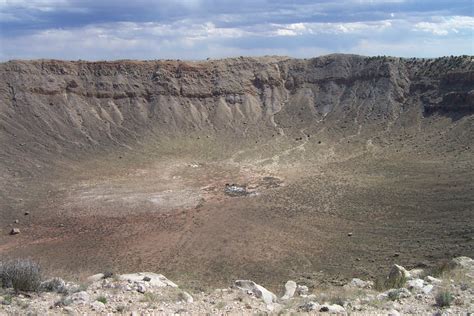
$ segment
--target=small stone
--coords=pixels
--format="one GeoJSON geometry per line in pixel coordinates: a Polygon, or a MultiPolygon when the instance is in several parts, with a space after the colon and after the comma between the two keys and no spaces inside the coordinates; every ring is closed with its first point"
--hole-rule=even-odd
{"type": "Polygon", "coordinates": [[[20,234],[20,229],[18,228],[12,228],[10,232],[10,235],[15,235],[20,234]]]}
{"type": "Polygon", "coordinates": [[[194,301],[193,297],[188,293],[184,291],[182,292],[181,293],[181,297],[184,302],[189,303],[193,303],[194,301]]]}
{"type": "Polygon", "coordinates": [[[137,290],[138,292],[143,294],[144,293],[146,292],[146,288],[143,284],[139,283],[137,286],[137,290]]]}
{"type": "Polygon", "coordinates": [[[304,295],[308,295],[309,291],[308,287],[304,285],[298,285],[296,289],[296,293],[301,296],[304,295]]]}
{"type": "Polygon", "coordinates": [[[351,232],[349,232],[348,235],[350,237],[354,234],[351,232]]]}
{"type": "Polygon", "coordinates": [[[95,311],[99,312],[104,310],[105,308],[105,304],[101,302],[97,301],[95,301],[90,305],[92,310],[95,311]]]}
{"type": "Polygon", "coordinates": [[[14,223],[18,224],[19,222],[19,220],[17,219],[13,221],[15,222],[14,223]]]}
{"type": "Polygon", "coordinates": [[[143,279],[143,281],[147,282],[151,281],[151,278],[147,276],[146,275],[143,279]]]}
{"type": "Polygon", "coordinates": [[[31,212],[27,211],[25,212],[24,213],[25,217],[26,216],[30,214],[30,213],[31,212]]]}

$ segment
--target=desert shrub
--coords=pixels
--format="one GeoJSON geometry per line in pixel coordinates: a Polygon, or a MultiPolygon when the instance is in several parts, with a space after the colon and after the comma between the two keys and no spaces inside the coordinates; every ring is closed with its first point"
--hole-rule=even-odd
{"type": "Polygon", "coordinates": [[[13,299],[12,295],[8,294],[3,296],[3,300],[1,302],[2,305],[11,305],[12,303],[12,299],[13,299]]]}
{"type": "Polygon", "coordinates": [[[388,289],[397,289],[405,287],[406,281],[407,283],[407,278],[404,276],[400,276],[396,278],[387,279],[385,283],[385,287],[388,289]]]}
{"type": "Polygon", "coordinates": [[[344,305],[346,302],[347,301],[345,297],[337,295],[332,295],[334,296],[330,297],[330,303],[332,304],[336,304],[341,306],[345,306],[344,305]]]}
{"type": "Polygon", "coordinates": [[[448,291],[442,291],[438,293],[435,298],[436,304],[439,307],[449,307],[453,301],[454,300],[454,296],[448,291]]]}
{"type": "Polygon", "coordinates": [[[396,289],[405,287],[407,280],[407,278],[403,276],[398,276],[400,277],[393,278],[389,278],[379,277],[375,280],[374,284],[374,288],[378,291],[385,291],[391,289],[396,289]]]}
{"type": "Polygon", "coordinates": [[[19,259],[17,260],[5,261],[0,263],[0,280],[2,287],[7,288],[12,287],[16,291],[36,291],[39,289],[41,282],[41,270],[39,264],[31,260],[27,259],[19,259]]]}
{"type": "Polygon", "coordinates": [[[40,290],[42,291],[49,292],[66,293],[67,291],[66,285],[64,281],[60,278],[55,277],[55,278],[50,279],[41,283],[40,290]]]}
{"type": "Polygon", "coordinates": [[[103,277],[101,278],[105,279],[112,278],[114,275],[115,274],[111,271],[106,271],[104,272],[103,273],[103,277]]]}
{"type": "Polygon", "coordinates": [[[107,304],[107,298],[104,296],[99,296],[96,300],[104,304],[107,304]]]}

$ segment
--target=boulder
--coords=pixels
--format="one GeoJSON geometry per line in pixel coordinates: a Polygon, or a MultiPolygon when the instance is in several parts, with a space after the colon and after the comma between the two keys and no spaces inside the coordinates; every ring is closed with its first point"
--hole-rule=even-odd
{"type": "Polygon", "coordinates": [[[67,290],[66,282],[62,279],[58,277],[55,277],[42,282],[41,282],[40,286],[40,290],[46,292],[50,292],[65,293],[67,290]]]}
{"type": "Polygon", "coordinates": [[[331,314],[346,314],[346,310],[341,306],[337,304],[333,304],[331,305],[327,304],[323,304],[322,306],[321,304],[319,311],[322,312],[327,312],[331,314]]]}
{"type": "Polygon", "coordinates": [[[394,285],[401,286],[406,280],[410,279],[410,273],[403,267],[399,265],[395,264],[394,264],[389,273],[388,278],[388,283],[392,285],[394,285]]]}
{"type": "Polygon", "coordinates": [[[427,284],[429,285],[425,285],[421,290],[424,294],[428,294],[431,293],[434,288],[434,285],[432,284],[427,284]]]}
{"type": "Polygon", "coordinates": [[[397,289],[391,289],[386,292],[385,293],[387,298],[392,299],[390,300],[395,300],[403,298],[407,298],[411,296],[411,294],[409,290],[405,288],[401,288],[397,289]]]}
{"type": "Polygon", "coordinates": [[[82,291],[75,293],[67,297],[66,300],[68,300],[75,304],[85,304],[89,302],[90,300],[90,296],[87,292],[83,291],[82,291]]]}
{"type": "Polygon", "coordinates": [[[426,276],[424,280],[428,283],[435,284],[437,285],[442,284],[443,281],[442,280],[431,276],[426,276]]]}
{"type": "Polygon", "coordinates": [[[462,256],[461,257],[457,257],[451,260],[449,264],[451,268],[461,268],[465,269],[474,270],[474,260],[468,257],[462,256]]]}
{"type": "Polygon", "coordinates": [[[193,297],[188,293],[184,291],[182,291],[180,296],[181,300],[187,303],[193,303],[194,301],[193,297]]]}
{"type": "Polygon", "coordinates": [[[308,295],[309,291],[308,287],[304,285],[297,285],[296,291],[297,295],[303,296],[308,295]]]}
{"type": "Polygon", "coordinates": [[[260,298],[266,303],[268,307],[273,306],[271,305],[277,301],[277,296],[262,286],[250,280],[236,280],[235,283],[236,287],[242,290],[247,292],[249,294],[255,295],[255,297],[260,298]]]}
{"type": "Polygon", "coordinates": [[[423,269],[417,268],[418,269],[413,269],[409,271],[409,278],[412,279],[421,278],[425,271],[423,269]]]}
{"type": "Polygon", "coordinates": [[[320,307],[321,307],[319,303],[311,301],[303,304],[298,307],[298,311],[305,312],[309,312],[318,310],[319,312],[320,307]]]}
{"type": "Polygon", "coordinates": [[[144,284],[142,283],[138,283],[137,286],[137,292],[144,294],[146,291],[147,290],[144,284]]]}
{"type": "Polygon", "coordinates": [[[365,289],[369,289],[373,287],[374,283],[371,281],[364,281],[358,278],[354,278],[346,285],[349,287],[365,289]]]}
{"type": "Polygon", "coordinates": [[[420,292],[424,286],[424,281],[421,279],[412,279],[406,282],[408,283],[406,284],[408,289],[414,292],[420,292]]]}
{"type": "Polygon", "coordinates": [[[95,301],[91,303],[90,306],[93,311],[100,312],[104,310],[105,308],[105,304],[101,302],[97,301],[95,301]]]}
{"type": "Polygon", "coordinates": [[[291,298],[294,296],[297,288],[297,286],[296,282],[289,280],[291,281],[287,281],[285,285],[285,293],[282,298],[284,300],[291,298]]]}
{"type": "Polygon", "coordinates": [[[20,229],[18,228],[12,228],[10,232],[10,235],[15,235],[20,234],[20,229]]]}
{"type": "Polygon", "coordinates": [[[178,287],[176,284],[169,280],[164,276],[163,275],[150,272],[139,272],[141,273],[136,273],[119,275],[119,279],[131,282],[143,282],[144,278],[145,278],[149,279],[150,280],[145,282],[153,287],[164,287],[168,286],[173,287],[178,287]]]}

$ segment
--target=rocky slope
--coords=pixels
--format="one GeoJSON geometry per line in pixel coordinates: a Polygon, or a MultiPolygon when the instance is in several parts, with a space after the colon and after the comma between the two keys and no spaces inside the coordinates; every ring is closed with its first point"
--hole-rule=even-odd
{"type": "Polygon", "coordinates": [[[270,135],[287,132],[298,134],[298,130],[304,128],[314,131],[330,128],[336,141],[341,132],[373,136],[388,129],[399,130],[418,124],[423,117],[438,114],[458,119],[474,112],[474,64],[471,56],[431,59],[406,59],[387,57],[365,57],[350,55],[330,55],[307,60],[301,60],[279,57],[241,58],[202,62],[164,61],[71,62],[50,60],[12,61],[0,64],[0,119],[2,151],[0,157],[2,164],[14,169],[49,164],[63,156],[70,157],[80,152],[124,146],[132,146],[149,134],[170,135],[175,136],[192,133],[216,133],[224,137],[270,135]]]}
{"type": "Polygon", "coordinates": [[[374,288],[374,282],[354,279],[343,286],[326,288],[309,288],[292,281],[286,282],[283,294],[279,297],[262,286],[249,280],[238,280],[229,288],[200,292],[189,293],[162,275],[148,272],[119,275],[109,275],[99,274],[89,277],[82,286],[56,278],[44,281],[41,286],[42,291],[37,293],[16,293],[8,289],[0,290],[0,313],[10,315],[30,314],[53,315],[107,315],[112,314],[135,315],[174,315],[192,315],[203,314],[226,315],[266,314],[277,315],[310,314],[367,315],[468,315],[474,310],[474,261],[466,257],[460,257],[452,260],[440,278],[433,277],[422,269],[407,270],[400,266],[394,265],[385,281],[393,286],[384,292],[374,288]]]}

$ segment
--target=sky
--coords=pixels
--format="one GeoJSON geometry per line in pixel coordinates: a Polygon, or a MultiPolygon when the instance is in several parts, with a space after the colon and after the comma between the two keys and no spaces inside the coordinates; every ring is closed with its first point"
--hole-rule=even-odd
{"type": "Polygon", "coordinates": [[[280,55],[302,58],[313,57],[333,53],[351,53],[365,55],[386,55],[404,57],[436,57],[448,55],[474,55],[474,0],[346,0],[198,0],[0,0],[0,60],[49,58],[70,60],[163,59],[181,59],[194,60],[243,56],[280,55]]]}

